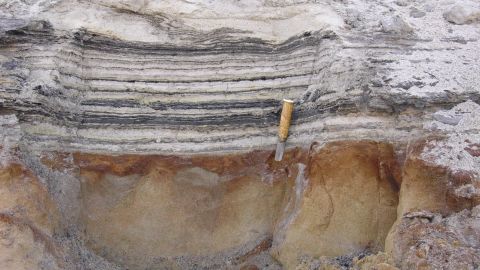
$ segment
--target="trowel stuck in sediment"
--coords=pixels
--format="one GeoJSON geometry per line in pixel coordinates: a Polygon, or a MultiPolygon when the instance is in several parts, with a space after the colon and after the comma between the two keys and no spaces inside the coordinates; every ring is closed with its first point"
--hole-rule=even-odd
{"type": "Polygon", "coordinates": [[[275,155],[275,159],[276,161],[280,161],[282,160],[285,148],[285,143],[287,139],[293,110],[294,103],[292,100],[284,99],[283,101],[283,105],[282,109],[280,122],[278,136],[278,141],[275,155]]]}

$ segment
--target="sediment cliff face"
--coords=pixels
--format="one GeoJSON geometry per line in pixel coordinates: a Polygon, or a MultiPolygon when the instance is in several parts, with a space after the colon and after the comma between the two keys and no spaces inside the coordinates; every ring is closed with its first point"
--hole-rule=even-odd
{"type": "Polygon", "coordinates": [[[0,268],[11,269],[440,269],[476,269],[480,264],[480,92],[477,79],[480,68],[480,5],[474,1],[333,1],[122,1],[6,1],[0,2],[0,268]],[[281,103],[285,97],[296,102],[284,160],[273,160],[281,103]]]}

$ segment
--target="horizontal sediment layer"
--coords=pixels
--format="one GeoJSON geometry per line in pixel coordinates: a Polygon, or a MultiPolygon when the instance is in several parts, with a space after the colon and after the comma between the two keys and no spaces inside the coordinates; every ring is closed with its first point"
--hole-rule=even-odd
{"type": "MultiPolygon", "coordinates": [[[[480,94],[471,78],[480,67],[473,57],[479,34],[468,25],[458,29],[470,39],[463,41],[457,36],[439,32],[440,38],[433,38],[422,29],[402,28],[392,30],[385,26],[377,29],[372,26],[352,27],[347,7],[334,4],[302,5],[264,5],[269,11],[278,10],[270,19],[274,28],[289,20],[298,23],[294,16],[301,14],[311,19],[310,24],[295,24],[272,36],[262,32],[246,31],[255,20],[252,14],[237,24],[222,16],[227,27],[205,30],[190,20],[197,15],[206,28],[212,22],[198,14],[174,19],[151,7],[141,12],[131,7],[107,1],[101,5],[79,3],[74,10],[97,8],[103,12],[95,21],[81,20],[74,26],[62,18],[62,3],[32,18],[3,18],[0,33],[0,63],[3,69],[0,75],[0,107],[15,113],[21,125],[26,143],[33,142],[40,148],[117,152],[187,153],[243,150],[272,147],[275,143],[281,100],[288,97],[296,102],[289,145],[307,145],[314,140],[323,141],[358,138],[407,140],[409,136],[424,133],[423,126],[432,111],[449,108],[466,100],[480,101],[480,94]],[[108,16],[117,16],[126,20],[137,18],[136,25],[146,20],[159,34],[155,38],[147,28],[138,29],[138,33],[122,32],[130,28],[112,29],[104,23],[113,19],[108,16]]],[[[442,24],[448,23],[434,11],[430,15],[414,21],[433,19],[442,24]]]]}

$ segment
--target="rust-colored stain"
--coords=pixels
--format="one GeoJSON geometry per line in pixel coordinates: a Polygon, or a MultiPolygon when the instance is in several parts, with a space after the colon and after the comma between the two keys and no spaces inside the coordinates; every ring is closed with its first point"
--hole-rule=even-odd
{"type": "Polygon", "coordinates": [[[464,149],[472,156],[475,157],[480,157],[480,144],[476,143],[472,143],[474,144],[469,144],[469,146],[464,149]]]}
{"type": "Polygon", "coordinates": [[[67,160],[71,157],[71,153],[54,151],[56,152],[53,152],[45,153],[41,156],[40,160],[44,165],[53,170],[59,171],[63,170],[67,168],[71,168],[72,164],[67,160]]]}
{"type": "Polygon", "coordinates": [[[309,161],[308,165],[310,177],[317,175],[323,172],[334,172],[339,169],[339,166],[350,166],[354,160],[361,160],[363,166],[367,165],[371,169],[372,173],[376,175],[381,179],[386,181],[391,185],[393,189],[398,191],[402,180],[400,167],[398,165],[392,145],[386,143],[382,143],[370,141],[345,141],[330,143],[321,148],[320,151],[310,153],[309,161]]]}
{"type": "Polygon", "coordinates": [[[119,176],[125,176],[135,174],[144,175],[156,169],[168,168],[169,171],[174,173],[181,169],[191,167],[199,167],[217,174],[221,176],[229,176],[234,180],[246,174],[254,173],[271,175],[272,182],[288,179],[294,174],[297,163],[307,163],[308,150],[299,148],[293,148],[285,152],[284,159],[280,162],[274,162],[274,152],[262,150],[239,154],[213,155],[171,156],[173,155],[137,155],[133,154],[119,155],[109,155],[79,152],[71,153],[53,152],[45,153],[41,158],[42,163],[49,168],[53,170],[61,170],[67,168],[78,168],[81,173],[88,171],[102,174],[107,173],[119,176]]]}

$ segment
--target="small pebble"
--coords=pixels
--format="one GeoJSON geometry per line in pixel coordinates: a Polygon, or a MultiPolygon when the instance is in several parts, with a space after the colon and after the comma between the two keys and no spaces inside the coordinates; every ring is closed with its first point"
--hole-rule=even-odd
{"type": "Polygon", "coordinates": [[[405,0],[398,0],[394,2],[396,3],[394,4],[397,4],[399,6],[407,6],[408,4],[409,3],[405,0]]]}
{"type": "Polygon", "coordinates": [[[466,5],[459,6],[461,5],[456,5],[454,6],[443,14],[444,17],[448,22],[460,25],[467,24],[475,22],[480,21],[480,8],[477,6],[466,4],[466,5]]]}
{"type": "Polygon", "coordinates": [[[413,28],[406,22],[404,20],[401,16],[397,15],[396,16],[383,18],[380,23],[383,32],[389,33],[404,34],[408,34],[413,32],[413,28]]]}
{"type": "Polygon", "coordinates": [[[426,14],[426,13],[414,7],[412,7],[410,12],[410,16],[414,18],[420,18],[425,16],[426,14]]]}

